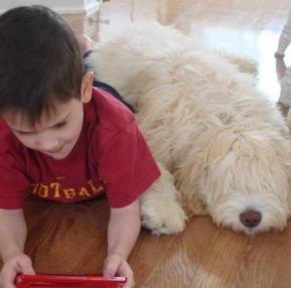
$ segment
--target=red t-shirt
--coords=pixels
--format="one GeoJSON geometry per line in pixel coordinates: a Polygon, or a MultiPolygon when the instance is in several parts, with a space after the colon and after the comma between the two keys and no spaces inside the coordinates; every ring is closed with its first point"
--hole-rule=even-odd
{"type": "Polygon", "coordinates": [[[102,90],[94,88],[92,100],[88,104],[84,104],[84,121],[82,131],[78,141],[71,153],[65,159],[57,160],[39,152],[29,149],[22,145],[10,130],[4,121],[0,117],[0,209],[15,209],[22,208],[28,191],[39,197],[60,202],[77,202],[96,197],[105,192],[111,207],[122,207],[130,204],[142,193],[159,177],[160,173],[156,164],[144,139],[136,124],[134,116],[121,102],[102,90]]]}

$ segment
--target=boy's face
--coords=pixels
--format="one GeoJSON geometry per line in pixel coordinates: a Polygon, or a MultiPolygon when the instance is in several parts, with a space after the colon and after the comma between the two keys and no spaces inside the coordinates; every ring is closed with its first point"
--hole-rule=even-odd
{"type": "Polygon", "coordinates": [[[82,129],[83,121],[83,104],[91,101],[93,74],[87,75],[87,74],[83,77],[81,96],[81,100],[76,99],[74,98],[64,103],[59,102],[55,103],[55,110],[50,113],[43,113],[39,122],[34,125],[31,125],[30,121],[21,115],[21,113],[13,113],[13,111],[9,111],[2,116],[15,135],[22,144],[31,149],[38,151],[55,159],[63,159],[67,157],[73,149],[79,138],[82,129]]]}

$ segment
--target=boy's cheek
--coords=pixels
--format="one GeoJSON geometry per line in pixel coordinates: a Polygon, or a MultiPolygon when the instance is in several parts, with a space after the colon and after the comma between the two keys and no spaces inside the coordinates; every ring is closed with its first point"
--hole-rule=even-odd
{"type": "Polygon", "coordinates": [[[18,139],[22,144],[28,148],[32,149],[36,149],[36,148],[32,141],[23,140],[18,138],[18,139]]]}
{"type": "Polygon", "coordinates": [[[14,134],[19,141],[20,142],[26,147],[31,149],[35,149],[36,148],[35,145],[35,141],[32,137],[31,139],[26,136],[21,136],[14,134]]]}

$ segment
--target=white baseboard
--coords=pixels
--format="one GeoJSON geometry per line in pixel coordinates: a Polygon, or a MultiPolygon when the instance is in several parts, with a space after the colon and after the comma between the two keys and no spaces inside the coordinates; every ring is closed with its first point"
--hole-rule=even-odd
{"type": "MultiPolygon", "coordinates": [[[[85,10],[82,6],[82,8],[75,8],[75,7],[70,9],[66,8],[51,7],[54,11],[60,14],[83,14],[87,13],[86,8],[85,10]]],[[[6,12],[7,10],[0,9],[0,14],[2,14],[6,12]]]]}
{"type": "Polygon", "coordinates": [[[89,14],[98,11],[100,7],[100,3],[94,3],[94,5],[90,5],[89,7],[74,7],[70,8],[66,7],[67,8],[59,7],[51,7],[53,10],[60,14],[89,14]]]}
{"type": "MultiPolygon", "coordinates": [[[[57,5],[49,5],[49,7],[55,11],[60,14],[84,14],[88,13],[89,14],[98,11],[102,2],[103,1],[100,1],[87,6],[87,7],[82,6],[78,6],[64,7],[60,6],[59,8],[57,5]]],[[[1,2],[0,4],[0,14],[1,14],[8,10],[6,9],[1,9],[1,2]]],[[[12,4],[12,7],[9,7],[9,9],[12,8],[13,6],[12,4]]],[[[41,1],[39,1],[39,4],[41,4],[41,1]]]]}

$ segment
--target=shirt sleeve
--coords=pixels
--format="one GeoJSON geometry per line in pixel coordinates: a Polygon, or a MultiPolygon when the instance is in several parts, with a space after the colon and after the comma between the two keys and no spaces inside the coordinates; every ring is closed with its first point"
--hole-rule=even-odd
{"type": "Polygon", "coordinates": [[[0,154],[0,209],[19,209],[23,207],[25,199],[26,198],[29,186],[29,182],[21,168],[19,164],[13,156],[9,151],[1,151],[0,154]]]}
{"type": "Polygon", "coordinates": [[[127,127],[115,134],[107,144],[103,146],[99,166],[99,176],[106,181],[106,192],[110,207],[117,208],[127,206],[139,197],[145,190],[149,188],[160,175],[160,172],[147,144],[134,119],[127,126],[127,127]]]}

